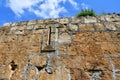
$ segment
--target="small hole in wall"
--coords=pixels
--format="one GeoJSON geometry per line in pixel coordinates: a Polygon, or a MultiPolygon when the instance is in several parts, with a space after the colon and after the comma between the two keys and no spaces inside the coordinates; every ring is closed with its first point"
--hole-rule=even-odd
{"type": "Polygon", "coordinates": [[[114,18],[114,16],[110,17],[113,18],[114,18]]]}
{"type": "Polygon", "coordinates": [[[11,61],[10,63],[11,69],[12,71],[16,70],[17,66],[14,61],[11,61]]]}
{"type": "Polygon", "coordinates": [[[87,71],[91,72],[92,75],[91,76],[92,80],[99,80],[101,76],[103,71],[98,69],[91,69],[87,71]]]}
{"type": "Polygon", "coordinates": [[[67,24],[64,24],[64,26],[67,26],[67,24]]]}
{"type": "Polygon", "coordinates": [[[15,40],[13,37],[12,40],[15,40]]]}
{"type": "Polygon", "coordinates": [[[44,66],[36,66],[36,67],[39,71],[46,67],[46,65],[42,65],[44,66]]]}
{"type": "Polygon", "coordinates": [[[23,30],[18,30],[21,32],[23,32],[23,30]]]}

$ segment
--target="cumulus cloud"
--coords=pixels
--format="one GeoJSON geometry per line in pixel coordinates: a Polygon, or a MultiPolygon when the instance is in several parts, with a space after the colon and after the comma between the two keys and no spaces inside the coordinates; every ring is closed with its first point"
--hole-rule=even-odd
{"type": "Polygon", "coordinates": [[[78,9],[78,5],[77,2],[76,2],[73,0],[69,0],[69,1],[74,7],[74,8],[78,9]]]}
{"type": "Polygon", "coordinates": [[[61,3],[64,4],[67,2],[69,2],[71,5],[72,6],[76,9],[78,8],[78,6],[77,2],[73,1],[75,0],[18,0],[20,1],[16,0],[7,0],[7,7],[9,7],[17,16],[21,17],[21,15],[25,13],[26,9],[28,12],[34,13],[36,16],[44,18],[49,18],[53,17],[51,18],[59,17],[60,13],[61,13],[67,12],[67,8],[66,10],[65,6],[62,6],[61,3]]]}
{"type": "Polygon", "coordinates": [[[33,7],[31,6],[33,6],[39,2],[38,0],[19,0],[21,1],[15,0],[8,0],[7,6],[18,16],[19,16],[24,13],[24,9],[29,9],[33,7]]]}
{"type": "Polygon", "coordinates": [[[89,5],[84,3],[81,3],[82,9],[89,9],[89,5]]]}

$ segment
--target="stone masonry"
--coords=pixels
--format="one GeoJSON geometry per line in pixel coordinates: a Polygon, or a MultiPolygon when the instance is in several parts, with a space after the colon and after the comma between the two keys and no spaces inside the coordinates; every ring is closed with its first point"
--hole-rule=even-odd
{"type": "MultiPolygon", "coordinates": [[[[56,35],[54,35],[56,28],[60,26],[59,31],[62,32],[60,37],[59,39],[59,43],[63,43],[63,45],[61,45],[59,50],[60,54],[62,54],[66,53],[65,51],[65,47],[69,42],[68,49],[68,55],[64,57],[65,56],[57,57],[53,56],[52,59],[52,65],[57,66],[52,74],[48,74],[45,70],[46,62],[47,58],[44,56],[36,56],[32,58],[31,63],[38,68],[39,72],[39,76],[38,76],[37,80],[115,80],[114,75],[113,66],[111,66],[110,60],[111,56],[115,56],[118,55],[118,57],[114,58],[112,58],[114,63],[115,69],[120,69],[120,57],[119,59],[120,51],[120,15],[116,14],[111,14],[113,15],[101,15],[103,16],[89,17],[91,16],[76,18],[77,17],[63,18],[57,18],[41,20],[34,20],[18,22],[10,23],[5,23],[0,29],[0,80],[22,80],[22,78],[24,71],[25,66],[29,61],[29,55],[32,54],[43,54],[41,53],[40,52],[42,44],[41,46],[41,40],[42,40],[47,43],[48,37],[48,27],[52,27],[51,33],[52,31],[51,39],[54,45],[54,43],[56,35]],[[64,32],[71,32],[71,36],[66,33],[64,35],[64,32]],[[103,57],[100,56],[104,55],[108,56],[107,58],[103,57]],[[56,65],[61,65],[59,66],[56,65]]],[[[29,70],[29,75],[28,75],[26,80],[32,80],[35,76],[36,71],[34,67],[33,69],[29,70]]],[[[116,80],[120,80],[120,76],[116,76],[116,80]]]]}

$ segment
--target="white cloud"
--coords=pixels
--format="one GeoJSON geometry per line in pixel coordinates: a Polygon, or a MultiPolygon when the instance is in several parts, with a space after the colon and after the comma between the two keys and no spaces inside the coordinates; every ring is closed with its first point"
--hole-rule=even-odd
{"type": "Polygon", "coordinates": [[[73,0],[18,0],[20,1],[16,0],[8,0],[7,3],[7,7],[9,7],[17,16],[21,17],[21,15],[25,13],[25,9],[26,10],[30,12],[35,14],[36,16],[44,18],[48,18],[53,17],[51,18],[59,17],[60,13],[68,12],[67,11],[67,9],[63,6],[60,5],[61,3],[66,4],[64,3],[69,2],[73,7],[77,9],[78,5],[77,2],[76,2],[73,0]]]}
{"type": "Polygon", "coordinates": [[[70,3],[77,9],[78,9],[78,5],[77,2],[76,2],[73,0],[69,0],[70,3]]]}
{"type": "Polygon", "coordinates": [[[89,5],[84,3],[81,3],[82,9],[89,9],[89,5]]]}

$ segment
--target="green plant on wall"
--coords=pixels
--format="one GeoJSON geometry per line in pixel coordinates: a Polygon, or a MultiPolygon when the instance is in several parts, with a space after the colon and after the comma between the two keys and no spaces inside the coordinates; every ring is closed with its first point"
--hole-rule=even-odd
{"type": "Polygon", "coordinates": [[[91,9],[84,9],[86,10],[81,10],[76,16],[76,17],[87,16],[95,16],[96,15],[94,11],[91,9]]]}

